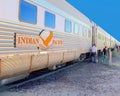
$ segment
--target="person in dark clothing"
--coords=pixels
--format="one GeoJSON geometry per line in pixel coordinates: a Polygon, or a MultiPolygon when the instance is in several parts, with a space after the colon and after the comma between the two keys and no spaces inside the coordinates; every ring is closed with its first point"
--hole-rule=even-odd
{"type": "Polygon", "coordinates": [[[103,63],[106,64],[107,62],[107,47],[105,45],[105,48],[103,50],[103,63]]]}
{"type": "Polygon", "coordinates": [[[107,55],[107,47],[105,45],[105,48],[103,50],[103,55],[107,55]]]}

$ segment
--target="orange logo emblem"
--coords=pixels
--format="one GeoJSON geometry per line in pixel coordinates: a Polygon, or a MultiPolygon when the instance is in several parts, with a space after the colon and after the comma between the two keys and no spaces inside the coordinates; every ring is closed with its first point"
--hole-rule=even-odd
{"type": "Polygon", "coordinates": [[[42,43],[40,47],[42,47],[44,49],[48,48],[52,45],[53,39],[53,32],[51,31],[52,32],[46,31],[44,33],[43,31],[40,35],[40,37],[42,41],[42,43]]]}
{"type": "Polygon", "coordinates": [[[15,45],[16,44],[15,46],[18,47],[33,47],[34,46],[39,47],[39,48],[44,50],[50,48],[52,46],[60,46],[64,43],[63,42],[61,39],[55,38],[54,39],[54,35],[52,31],[48,31],[42,30],[39,35],[40,36],[30,35],[20,34],[16,34],[15,38],[16,36],[15,40],[16,38],[15,42],[16,41],[15,45]]]}

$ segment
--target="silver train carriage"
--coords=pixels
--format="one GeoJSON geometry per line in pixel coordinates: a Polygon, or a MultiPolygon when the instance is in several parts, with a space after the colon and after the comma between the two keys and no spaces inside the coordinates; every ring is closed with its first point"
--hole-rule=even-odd
{"type": "Polygon", "coordinates": [[[105,45],[109,46],[113,45],[114,47],[114,39],[109,39],[112,38],[109,34],[99,27],[93,22],[91,21],[85,16],[70,5],[64,0],[58,0],[60,1],[52,0],[0,0],[0,81],[1,85],[10,82],[23,78],[24,78],[30,74],[31,72],[45,68],[53,68],[58,64],[63,64],[70,61],[75,60],[80,58],[81,59],[85,58],[85,54],[90,52],[90,48],[93,43],[96,43],[98,50],[102,49],[105,45]],[[109,42],[112,40],[112,43],[109,42]]]}

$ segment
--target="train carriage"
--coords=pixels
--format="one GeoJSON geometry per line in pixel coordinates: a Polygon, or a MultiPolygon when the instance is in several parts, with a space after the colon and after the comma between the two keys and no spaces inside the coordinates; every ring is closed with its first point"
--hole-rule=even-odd
{"type": "Polygon", "coordinates": [[[55,0],[4,0],[0,0],[0,81],[1,85],[2,84],[15,81],[15,80],[19,80],[20,78],[24,78],[30,74],[31,72],[45,68],[55,68],[56,65],[61,64],[72,61],[77,59],[81,59],[85,58],[86,54],[90,52],[91,44],[96,43],[99,47],[99,43],[100,45],[99,50],[103,48],[104,43],[108,45],[110,45],[110,35],[105,33],[105,32],[96,26],[96,24],[91,21],[85,16],[70,5],[64,0],[57,1],[55,0]],[[100,44],[98,39],[100,39],[100,35],[98,34],[104,35],[103,37],[107,38],[105,42],[103,40],[101,44],[100,44]]]}
{"type": "Polygon", "coordinates": [[[32,0],[12,0],[12,2],[8,0],[1,0],[0,3],[0,13],[1,11],[0,18],[0,55],[0,79],[3,81],[9,80],[10,82],[9,78],[13,77],[15,79],[14,80],[20,77],[24,74],[23,78],[24,76],[25,78],[25,74],[27,75],[31,72],[45,68],[50,67],[54,67],[54,65],[60,64],[74,60],[79,58],[80,54],[83,53],[89,52],[89,49],[91,45],[91,41],[92,35],[91,30],[91,26],[88,18],[85,17],[69,5],[63,0],[59,1],[64,4],[60,6],[57,6],[60,4],[54,0],[42,1],[44,0],[36,0],[36,2],[32,0]],[[66,7],[62,7],[63,5],[68,7],[66,11],[66,7]],[[68,11],[70,10],[74,11],[72,12],[68,11]]]}
{"type": "Polygon", "coordinates": [[[102,29],[103,28],[98,27],[97,30],[97,46],[98,50],[103,50],[103,49],[105,46],[109,48],[111,47],[110,42],[110,36],[111,38],[110,34],[109,34],[102,29]]]}

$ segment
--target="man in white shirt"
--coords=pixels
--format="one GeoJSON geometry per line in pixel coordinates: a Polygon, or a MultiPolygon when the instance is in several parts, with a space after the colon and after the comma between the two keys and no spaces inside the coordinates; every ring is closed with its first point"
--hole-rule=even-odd
{"type": "Polygon", "coordinates": [[[94,43],[91,49],[92,53],[92,62],[96,63],[97,50],[96,45],[94,43]]]}

